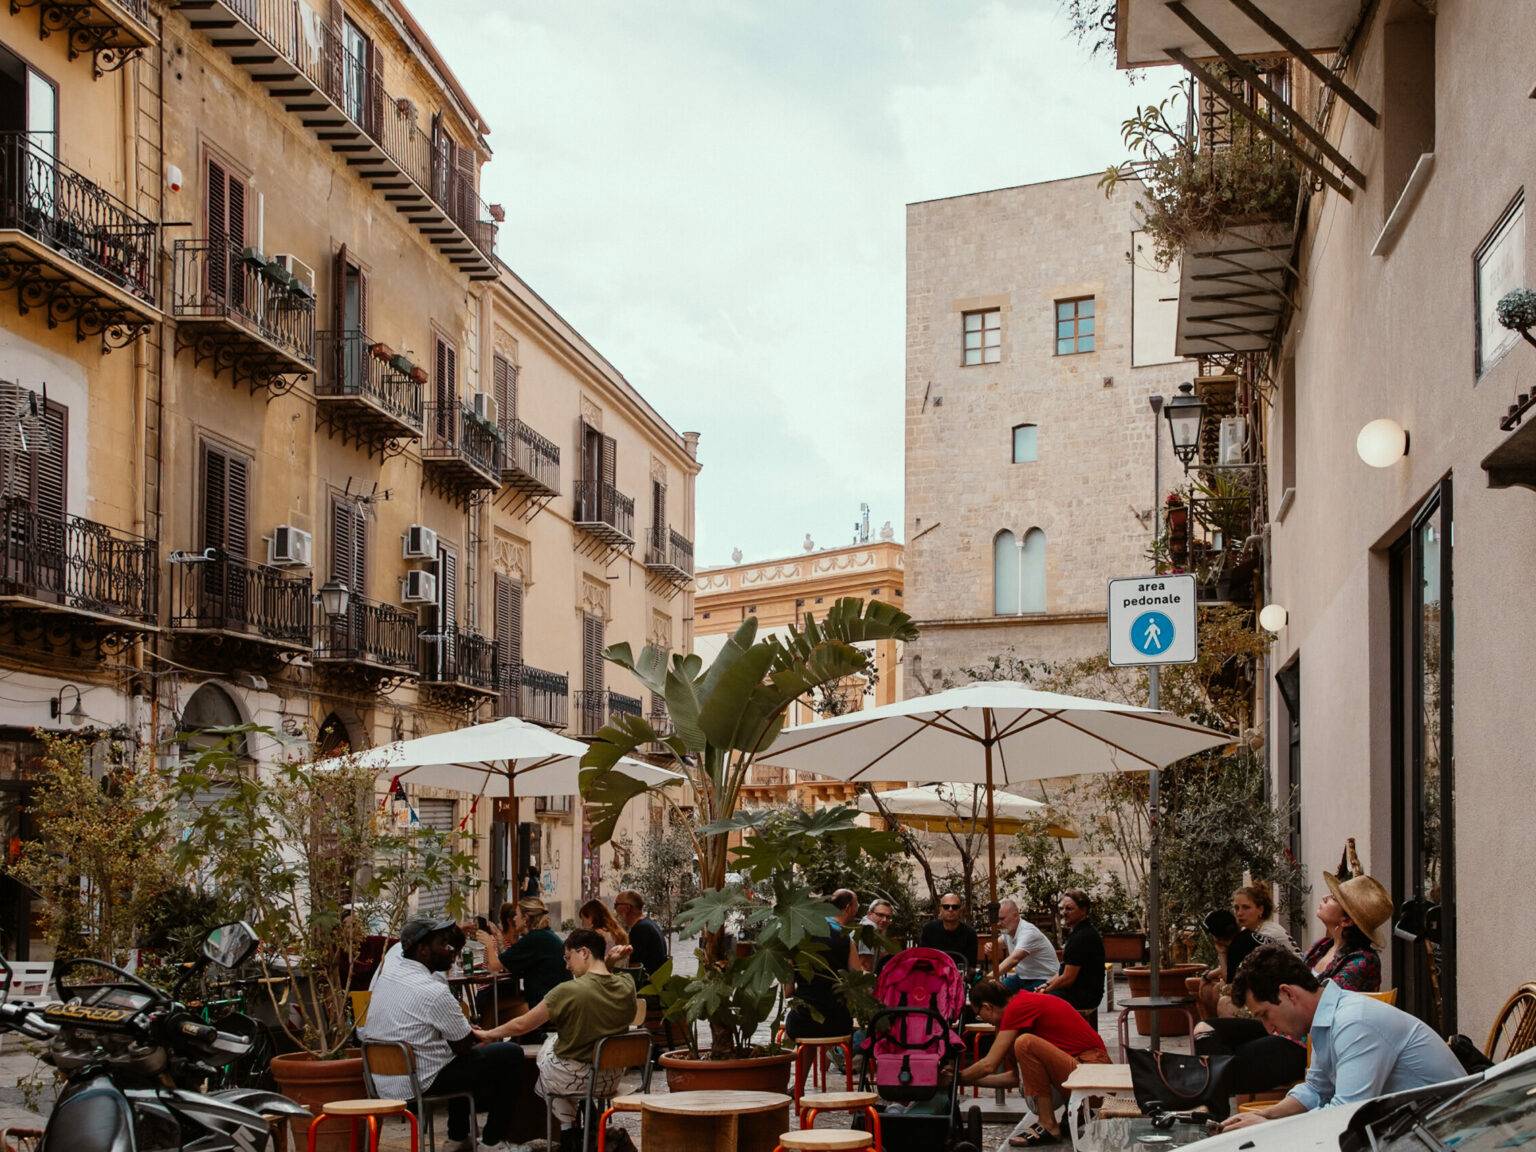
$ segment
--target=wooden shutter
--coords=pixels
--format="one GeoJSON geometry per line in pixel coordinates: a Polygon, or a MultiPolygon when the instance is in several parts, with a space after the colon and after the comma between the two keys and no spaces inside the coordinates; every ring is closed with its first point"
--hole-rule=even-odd
{"type": "Polygon", "coordinates": [[[369,314],[368,305],[369,287],[366,274],[360,267],[355,269],[358,288],[358,326],[361,332],[365,334],[369,331],[369,314]]]}
{"type": "Polygon", "coordinates": [[[356,596],[366,595],[366,518],[362,508],[350,501],[332,499],[331,578],[345,583],[356,596]]]}
{"type": "Polygon", "coordinates": [[[435,362],[434,399],[436,414],[436,432],[440,443],[457,444],[456,381],[456,350],[440,337],[435,339],[435,362]]]}
{"type": "MultiPolygon", "coordinates": [[[[468,232],[472,230],[478,215],[476,180],[476,154],[474,148],[453,144],[455,196],[452,208],[461,227],[468,232]]],[[[476,239],[472,234],[470,239],[476,239]]]]}
{"type": "Polygon", "coordinates": [[[495,609],[494,614],[495,639],[499,646],[504,666],[510,670],[520,669],[523,661],[522,640],[522,623],[523,589],[522,583],[498,572],[494,580],[495,609]]]}
{"type": "Polygon", "coordinates": [[[445,630],[450,629],[457,623],[457,554],[445,546],[439,546],[439,608],[445,630]]]}
{"type": "Polygon", "coordinates": [[[599,511],[607,522],[612,522],[617,516],[615,485],[616,481],[616,443],[615,438],[601,435],[600,482],[598,488],[599,511]]]}
{"type": "Polygon", "coordinates": [[[370,39],[368,43],[367,78],[367,132],[377,140],[382,140],[384,116],[383,54],[378,46],[370,39]]]}
{"type": "Polygon", "coordinates": [[[51,400],[46,402],[43,412],[44,436],[29,454],[32,473],[30,498],[32,506],[40,518],[62,522],[67,510],[67,487],[68,433],[67,408],[51,400]]]}
{"type": "Polygon", "coordinates": [[[226,549],[238,559],[245,560],[248,555],[249,495],[248,462],[241,456],[227,455],[226,549]]]}
{"type": "Polygon", "coordinates": [[[657,548],[665,548],[666,526],[666,485],[658,481],[653,481],[652,502],[652,525],[653,537],[657,548]]]}
{"type": "Polygon", "coordinates": [[[446,203],[450,161],[449,151],[453,145],[443,126],[443,116],[441,112],[435,112],[431,119],[431,196],[441,204],[446,203]]]}
{"type": "Polygon", "coordinates": [[[222,299],[227,298],[229,289],[229,266],[227,246],[228,207],[227,202],[228,179],[224,167],[211,157],[207,163],[206,204],[207,224],[206,233],[209,244],[207,263],[208,291],[210,295],[222,299]]]}
{"type": "Polygon", "coordinates": [[[244,458],[205,444],[203,462],[203,546],[218,548],[241,560],[246,558],[248,546],[249,497],[249,464],[244,458]]]}
{"type": "Polygon", "coordinates": [[[516,369],[503,357],[496,355],[493,359],[493,394],[496,401],[499,417],[499,422],[504,438],[509,438],[516,423],[517,392],[516,387],[516,369]]]}
{"type": "Polygon", "coordinates": [[[600,725],[605,714],[604,687],[604,662],[601,656],[604,648],[604,622],[600,617],[584,613],[582,617],[583,635],[582,667],[583,711],[591,728],[600,725]]]}

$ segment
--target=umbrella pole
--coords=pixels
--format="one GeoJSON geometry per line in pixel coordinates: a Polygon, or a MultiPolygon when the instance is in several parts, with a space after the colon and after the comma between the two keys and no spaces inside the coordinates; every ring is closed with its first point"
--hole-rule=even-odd
{"type": "Polygon", "coordinates": [[[991,740],[991,715],[989,711],[983,715],[986,738],[984,745],[986,780],[987,826],[989,872],[989,920],[994,921],[989,927],[995,927],[996,911],[998,900],[997,889],[996,832],[993,787],[993,773],[992,764],[993,746],[991,740]]]}
{"type": "MultiPolygon", "coordinates": [[[[1157,998],[1160,994],[1160,887],[1159,770],[1154,767],[1149,774],[1149,829],[1150,833],[1149,864],[1147,880],[1149,967],[1150,997],[1157,998]]],[[[1160,666],[1154,665],[1149,668],[1149,708],[1159,708],[1160,666]]],[[[1155,1052],[1160,1050],[1159,1011],[1154,1010],[1151,1014],[1150,1048],[1155,1052]]]]}
{"type": "Polygon", "coordinates": [[[508,775],[509,807],[512,818],[511,824],[512,832],[511,838],[510,885],[508,897],[513,903],[521,900],[521,878],[519,874],[521,825],[516,797],[516,775],[515,771],[508,775]]]}

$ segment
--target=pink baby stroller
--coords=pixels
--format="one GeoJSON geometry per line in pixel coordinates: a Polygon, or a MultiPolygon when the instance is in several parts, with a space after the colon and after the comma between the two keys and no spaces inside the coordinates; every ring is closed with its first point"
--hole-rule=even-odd
{"type": "Polygon", "coordinates": [[[869,1020],[861,1047],[864,1059],[861,1087],[878,1092],[881,1099],[883,1145],[888,1152],[915,1152],[919,1150],[981,1148],[981,1109],[971,1105],[962,1127],[958,1079],[962,1050],[959,1026],[965,1005],[965,984],[961,969],[947,952],[926,948],[909,948],[893,956],[881,970],[874,993],[880,1006],[869,1020]]]}

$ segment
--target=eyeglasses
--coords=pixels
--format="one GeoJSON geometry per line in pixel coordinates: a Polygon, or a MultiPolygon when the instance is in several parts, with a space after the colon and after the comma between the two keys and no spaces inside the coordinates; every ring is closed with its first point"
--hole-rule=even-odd
{"type": "Polygon", "coordinates": [[[878,920],[887,921],[893,918],[893,914],[876,912],[877,913],[871,913],[871,919],[878,920]]]}

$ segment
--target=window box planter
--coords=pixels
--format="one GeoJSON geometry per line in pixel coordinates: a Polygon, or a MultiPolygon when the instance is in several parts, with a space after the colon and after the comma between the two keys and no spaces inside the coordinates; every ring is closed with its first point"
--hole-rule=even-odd
{"type": "Polygon", "coordinates": [[[389,361],[390,365],[398,374],[412,377],[417,368],[409,358],[402,354],[396,353],[391,356],[389,361]]]}
{"type": "Polygon", "coordinates": [[[427,371],[423,368],[413,366],[408,373],[410,379],[414,382],[420,385],[425,385],[428,381],[428,376],[427,371]]]}
{"type": "Polygon", "coordinates": [[[371,345],[370,351],[374,358],[387,364],[391,362],[396,354],[392,348],[383,342],[377,342],[371,345]]]}
{"type": "Polygon", "coordinates": [[[247,267],[263,272],[269,264],[263,254],[256,247],[247,247],[243,250],[242,261],[247,267]]]}

